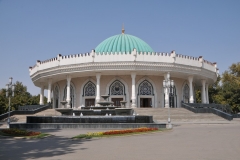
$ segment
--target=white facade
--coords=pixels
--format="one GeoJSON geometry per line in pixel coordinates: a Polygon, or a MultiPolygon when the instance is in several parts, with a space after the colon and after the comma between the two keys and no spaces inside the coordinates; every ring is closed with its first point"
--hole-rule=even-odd
{"type": "Polygon", "coordinates": [[[164,107],[164,91],[162,83],[167,72],[169,72],[171,76],[171,80],[174,80],[176,93],[173,104],[174,107],[180,107],[182,101],[190,103],[195,103],[195,98],[194,91],[197,87],[201,87],[202,93],[202,103],[209,103],[208,98],[208,93],[206,93],[208,85],[213,83],[217,80],[218,71],[216,63],[212,63],[205,60],[201,56],[197,58],[195,57],[179,55],[172,51],[171,53],[143,52],[138,52],[134,49],[132,52],[108,53],[96,53],[93,49],[91,53],[71,55],[65,56],[59,55],[55,58],[44,61],[37,61],[36,65],[29,68],[31,78],[34,84],[40,88],[40,96],[41,94],[40,104],[43,104],[43,89],[48,89],[48,102],[51,102],[51,97],[53,100],[53,107],[61,107],[60,102],[63,101],[68,101],[68,107],[79,107],[86,104],[86,99],[95,99],[95,103],[101,99],[100,95],[110,94],[110,100],[117,98],[121,98],[125,101],[127,101],[127,107],[140,107],[145,102],[144,98],[148,100],[149,107],[164,107]],[[85,84],[90,83],[86,89],[85,84]],[[115,81],[114,87],[110,88],[115,81]]]}

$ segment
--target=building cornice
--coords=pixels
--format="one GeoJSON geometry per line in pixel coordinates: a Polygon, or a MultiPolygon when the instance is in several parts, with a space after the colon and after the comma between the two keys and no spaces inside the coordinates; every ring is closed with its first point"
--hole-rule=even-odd
{"type": "Polygon", "coordinates": [[[51,77],[56,75],[76,73],[91,72],[100,72],[102,73],[106,71],[139,71],[160,72],[176,72],[184,74],[198,75],[212,79],[216,79],[216,72],[211,71],[206,69],[202,67],[199,67],[181,64],[172,63],[156,62],[131,62],[125,61],[127,62],[94,62],[78,64],[63,65],[61,66],[51,67],[37,71],[33,74],[31,76],[33,82],[37,81],[42,78],[51,77]]]}

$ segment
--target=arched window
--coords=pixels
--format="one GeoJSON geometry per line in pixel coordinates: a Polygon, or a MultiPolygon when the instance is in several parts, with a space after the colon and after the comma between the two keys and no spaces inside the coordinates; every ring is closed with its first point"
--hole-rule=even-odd
{"type": "Polygon", "coordinates": [[[145,80],[141,83],[140,84],[138,90],[138,94],[141,95],[154,95],[153,87],[151,83],[149,81],[145,80]]]}
{"type": "Polygon", "coordinates": [[[58,108],[59,100],[59,91],[57,86],[56,85],[54,92],[54,98],[55,104],[55,108],[58,108]]]}
{"type": "Polygon", "coordinates": [[[183,102],[185,103],[189,103],[189,87],[186,83],[183,90],[183,102]]]}
{"type": "MultiPolygon", "coordinates": [[[[71,99],[70,105],[72,109],[74,106],[74,90],[72,85],[70,85],[70,101],[71,99]]],[[[67,85],[64,90],[64,93],[63,100],[66,101],[67,95],[67,85]]]]}
{"type": "Polygon", "coordinates": [[[94,83],[90,81],[88,82],[87,82],[83,89],[83,96],[95,96],[96,92],[95,94],[96,88],[96,87],[94,83]]]}
{"type": "Polygon", "coordinates": [[[110,95],[125,95],[125,87],[123,83],[118,80],[115,81],[111,84],[109,89],[110,91],[110,95]]]}

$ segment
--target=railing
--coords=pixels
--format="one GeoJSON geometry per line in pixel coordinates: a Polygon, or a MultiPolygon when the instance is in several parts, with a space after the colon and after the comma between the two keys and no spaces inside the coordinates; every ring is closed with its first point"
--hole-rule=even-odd
{"type": "Polygon", "coordinates": [[[231,114],[231,109],[229,105],[213,104],[205,104],[189,103],[182,103],[182,107],[191,111],[195,113],[212,113],[217,115],[221,117],[230,121],[231,120],[234,118],[236,118],[232,115],[231,114]]]}
{"type": "MultiPolygon", "coordinates": [[[[34,114],[50,108],[50,105],[48,104],[46,105],[41,107],[34,110],[18,110],[12,111],[10,112],[10,116],[17,115],[33,114],[34,114]]],[[[8,117],[8,113],[8,112],[1,115],[0,116],[0,120],[4,119],[8,117]]]]}
{"type": "Polygon", "coordinates": [[[209,104],[193,103],[188,103],[188,105],[192,106],[190,107],[199,108],[214,108],[223,112],[230,114],[232,114],[232,110],[230,106],[228,105],[217,104],[213,103],[209,104]]]}
{"type": "Polygon", "coordinates": [[[20,106],[18,107],[18,111],[26,111],[35,110],[40,108],[44,106],[45,105],[27,105],[25,106],[20,106]]]}

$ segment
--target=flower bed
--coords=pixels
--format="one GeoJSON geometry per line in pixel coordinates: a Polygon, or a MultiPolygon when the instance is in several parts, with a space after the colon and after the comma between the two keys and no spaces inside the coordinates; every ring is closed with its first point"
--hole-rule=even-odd
{"type": "Polygon", "coordinates": [[[155,131],[159,129],[157,128],[144,128],[146,127],[142,128],[131,129],[121,130],[115,130],[103,132],[103,135],[108,135],[123,134],[133,133],[142,132],[155,131]]]}
{"type": "Polygon", "coordinates": [[[1,130],[2,133],[10,136],[37,136],[41,134],[41,132],[37,132],[24,130],[16,129],[12,128],[10,129],[5,129],[1,130]]]}
{"type": "Polygon", "coordinates": [[[89,132],[86,134],[81,134],[77,136],[73,137],[74,138],[85,138],[100,137],[106,136],[117,135],[132,134],[136,133],[149,132],[157,131],[160,129],[156,128],[151,128],[144,127],[140,128],[131,129],[119,130],[113,130],[101,132],[89,132]]]}

